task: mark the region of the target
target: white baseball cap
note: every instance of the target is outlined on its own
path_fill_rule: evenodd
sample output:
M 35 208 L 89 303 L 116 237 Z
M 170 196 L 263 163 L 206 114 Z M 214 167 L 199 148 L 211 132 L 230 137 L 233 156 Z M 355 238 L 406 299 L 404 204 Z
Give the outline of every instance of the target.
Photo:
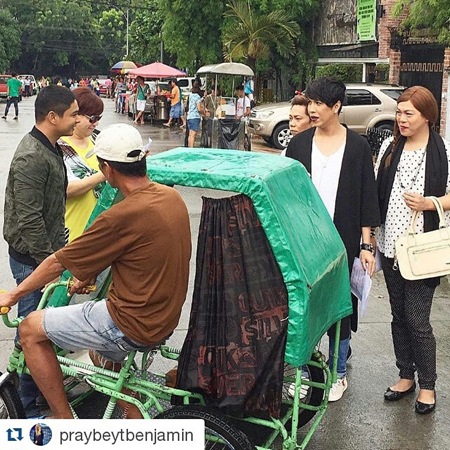
M 138 130 L 132 126 L 124 123 L 118 123 L 109 126 L 102 130 L 96 138 L 94 148 L 85 156 L 89 157 L 94 154 L 99 157 L 107 161 L 112 161 L 126 163 L 130 163 L 139 161 L 143 159 L 147 152 L 143 144 L 142 138 Z M 141 152 L 134 152 L 139 149 Z M 129 155 L 133 152 L 131 156 Z

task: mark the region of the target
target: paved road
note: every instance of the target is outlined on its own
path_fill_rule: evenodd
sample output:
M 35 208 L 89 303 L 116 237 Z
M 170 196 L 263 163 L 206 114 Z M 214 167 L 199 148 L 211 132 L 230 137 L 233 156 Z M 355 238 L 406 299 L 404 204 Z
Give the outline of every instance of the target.
M 349 369 L 349 388 L 341 401 L 331 405 L 307 449 L 314 450 L 444 450 L 450 449 L 450 322 L 449 284 L 446 278 L 437 290 L 432 313 L 432 322 L 437 339 L 438 357 L 437 410 L 432 414 L 423 418 L 414 413 L 414 395 L 395 404 L 386 404 L 383 400 L 383 392 L 397 377 L 390 334 L 390 310 L 382 276 L 379 272 L 375 276 L 366 316 L 361 318 L 358 332 L 352 339 L 353 356 Z M 0 122 L 0 208 L 3 208 L 3 194 L 9 165 L 14 151 L 21 138 L 33 125 L 33 97 L 20 103 L 20 120 L 16 122 L 10 119 L 6 122 Z M 179 129 L 168 130 L 160 125 L 138 127 L 143 137 L 153 139 L 152 153 L 157 153 L 183 144 L 183 134 Z M 189 208 L 195 246 L 201 205 L 200 197 L 206 191 L 182 187 L 181 192 Z M 8 266 L 6 244 L 0 241 L 0 288 L 10 289 L 14 284 Z M 5 369 L 8 352 L 12 345 L 13 332 L 0 326 L 0 371 Z M 114 113 L 112 101 L 105 99 L 106 109 L 99 128 L 118 121 L 131 122 L 126 116 Z M 180 325 L 169 343 L 180 346 L 186 332 L 190 304 L 188 299 Z M 258 142 L 254 150 L 273 152 L 265 143 Z M 207 195 L 224 195 L 213 191 L 207 191 Z M 326 351 L 326 342 L 322 346 Z M 189 294 L 192 294 L 192 283 Z

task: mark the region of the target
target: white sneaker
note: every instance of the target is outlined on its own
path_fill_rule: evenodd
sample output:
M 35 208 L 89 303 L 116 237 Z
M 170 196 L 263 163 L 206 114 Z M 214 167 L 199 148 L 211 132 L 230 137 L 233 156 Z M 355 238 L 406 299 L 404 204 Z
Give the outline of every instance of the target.
M 344 378 L 338 378 L 336 382 L 332 384 L 329 394 L 329 402 L 334 402 L 340 400 L 342 397 L 344 392 L 347 390 L 348 386 L 347 377 L 342 377 Z

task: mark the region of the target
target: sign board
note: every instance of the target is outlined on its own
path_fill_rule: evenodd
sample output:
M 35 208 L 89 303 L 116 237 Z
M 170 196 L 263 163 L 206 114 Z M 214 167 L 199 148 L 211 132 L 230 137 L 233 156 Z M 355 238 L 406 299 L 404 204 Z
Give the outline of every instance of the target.
M 357 0 L 357 37 L 358 41 L 372 41 L 376 40 L 376 29 L 377 19 L 376 0 Z

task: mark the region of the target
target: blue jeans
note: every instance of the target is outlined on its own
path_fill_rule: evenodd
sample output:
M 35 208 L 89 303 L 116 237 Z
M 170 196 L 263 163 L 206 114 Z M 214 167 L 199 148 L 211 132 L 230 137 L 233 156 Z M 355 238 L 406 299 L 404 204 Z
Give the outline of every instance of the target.
M 347 371 L 347 357 L 350 344 L 350 336 L 349 338 L 343 339 L 339 341 L 339 345 L 337 365 L 337 378 L 345 378 Z M 329 364 L 330 370 L 333 370 L 333 359 L 335 342 L 334 337 L 329 336 Z
M 19 387 L 18 392 L 27 416 L 35 416 L 40 415 L 40 410 L 36 404 L 36 397 L 40 396 L 40 391 L 30 375 L 24 374 L 19 377 Z M 42 296 L 41 290 L 37 290 L 21 298 L 18 304 L 18 316 L 25 317 L 30 313 L 36 309 Z M 18 285 L 34 271 L 33 267 L 19 262 L 10 256 L 9 260 L 12 273 L 17 285 Z M 16 344 L 18 339 L 18 334 L 16 334 L 15 340 Z

